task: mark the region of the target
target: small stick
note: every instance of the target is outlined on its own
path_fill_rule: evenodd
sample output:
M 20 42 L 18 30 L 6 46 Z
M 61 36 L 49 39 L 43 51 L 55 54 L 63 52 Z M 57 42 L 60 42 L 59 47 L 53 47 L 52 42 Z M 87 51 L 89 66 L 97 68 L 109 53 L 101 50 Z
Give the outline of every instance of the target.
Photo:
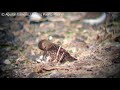
M 64 55 L 64 52 L 63 52 L 61 57 L 60 58 L 59 63 L 61 61 Z
M 62 46 L 60 46 L 57 52 L 57 54 L 55 60 L 56 61 L 58 57 L 61 47 Z
M 62 67 L 54 67 L 50 68 L 44 68 L 42 69 L 46 71 L 57 70 L 55 69 L 60 70 L 70 70 L 70 68 Z

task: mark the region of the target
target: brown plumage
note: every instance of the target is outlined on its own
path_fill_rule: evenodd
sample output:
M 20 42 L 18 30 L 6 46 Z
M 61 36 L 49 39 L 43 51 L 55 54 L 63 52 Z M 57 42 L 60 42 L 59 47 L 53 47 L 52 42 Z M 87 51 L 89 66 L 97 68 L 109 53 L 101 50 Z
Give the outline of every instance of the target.
M 43 50 L 44 52 L 52 58 L 52 60 L 56 60 L 58 62 L 71 61 L 78 60 L 76 59 L 69 54 L 66 50 L 59 46 L 47 40 L 41 40 L 38 44 L 39 49 Z

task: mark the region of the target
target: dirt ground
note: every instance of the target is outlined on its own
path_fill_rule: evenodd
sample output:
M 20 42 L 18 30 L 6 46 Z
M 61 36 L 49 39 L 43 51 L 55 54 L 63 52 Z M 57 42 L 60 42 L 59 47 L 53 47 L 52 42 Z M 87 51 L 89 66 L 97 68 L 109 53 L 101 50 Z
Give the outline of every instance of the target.
M 38 22 L 30 22 L 27 18 L 23 16 L 11 17 L 0 17 L 0 72 L 0 77 L 3 78 L 116 78 L 120 77 L 120 23 L 119 19 L 115 20 L 111 20 L 100 25 L 94 26 L 92 26 L 82 23 L 82 21 L 85 17 L 85 12 L 60 12 L 50 17 L 42 17 L 42 19 Z M 71 62 L 67 61 L 64 63 L 56 63 L 58 64 L 51 63 L 47 61 L 48 56 L 46 56 L 46 60 L 40 57 L 44 56 L 43 55 L 43 51 L 38 48 L 38 42 L 43 39 L 49 40 L 52 42 L 62 47 L 70 53 L 70 55 L 78 59 L 79 60 Z M 95 14 L 91 15 L 94 16 Z

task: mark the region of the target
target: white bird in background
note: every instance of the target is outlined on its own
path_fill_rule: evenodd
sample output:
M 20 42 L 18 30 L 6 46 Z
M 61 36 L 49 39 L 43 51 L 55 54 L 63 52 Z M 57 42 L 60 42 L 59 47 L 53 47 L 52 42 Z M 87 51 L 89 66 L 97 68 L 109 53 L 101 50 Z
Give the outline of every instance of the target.
M 89 18 L 91 19 L 84 19 L 82 22 L 86 24 L 93 25 L 98 25 L 104 22 L 105 21 L 107 16 L 105 12 L 104 12 L 97 18 L 93 19 Z M 37 12 L 32 12 L 32 13 L 29 17 L 30 23 L 31 21 L 34 22 L 39 22 L 43 20 L 41 19 L 43 19 L 41 14 Z
M 97 25 L 103 23 L 106 19 L 106 15 L 107 17 L 106 13 L 101 13 L 103 14 L 99 17 L 95 19 L 84 19 L 83 22 L 84 23 L 91 25 Z
M 41 14 L 37 13 L 38 12 L 34 12 L 30 15 L 30 19 L 28 20 L 35 22 L 40 22 L 42 18 Z

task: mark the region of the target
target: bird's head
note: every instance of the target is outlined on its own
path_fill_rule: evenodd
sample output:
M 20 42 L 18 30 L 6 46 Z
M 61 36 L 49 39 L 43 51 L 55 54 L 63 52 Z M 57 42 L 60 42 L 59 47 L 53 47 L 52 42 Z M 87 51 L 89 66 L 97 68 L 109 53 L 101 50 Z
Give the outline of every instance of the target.
M 42 51 L 46 51 L 50 50 L 53 45 L 54 44 L 49 41 L 44 39 L 44 40 L 39 41 L 38 45 L 39 49 L 44 50 Z

